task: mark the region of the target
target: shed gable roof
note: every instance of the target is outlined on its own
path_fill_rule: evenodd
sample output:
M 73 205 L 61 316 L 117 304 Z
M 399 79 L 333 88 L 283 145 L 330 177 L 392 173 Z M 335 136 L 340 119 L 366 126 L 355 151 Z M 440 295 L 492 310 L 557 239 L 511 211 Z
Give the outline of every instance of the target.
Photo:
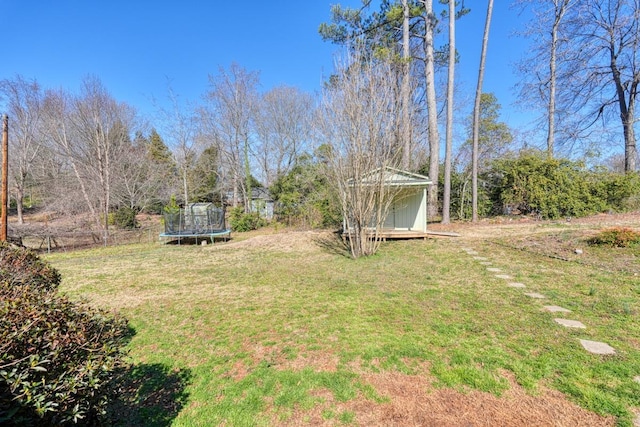
M 379 182 L 380 175 L 384 174 L 383 178 L 385 185 L 395 187 L 425 187 L 432 184 L 432 182 L 429 177 L 411 172 L 401 170 L 387 166 L 387 167 L 375 169 L 367 174 L 363 179 L 364 182 Z

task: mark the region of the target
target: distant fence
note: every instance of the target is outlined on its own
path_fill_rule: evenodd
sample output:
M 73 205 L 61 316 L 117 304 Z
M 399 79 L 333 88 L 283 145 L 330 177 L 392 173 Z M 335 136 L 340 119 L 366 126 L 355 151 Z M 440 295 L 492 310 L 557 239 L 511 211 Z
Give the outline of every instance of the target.
M 158 241 L 158 234 L 161 229 L 161 225 L 156 225 L 129 230 L 117 229 L 110 229 L 105 243 L 102 231 L 84 230 L 66 230 L 47 226 L 19 225 L 11 224 L 9 228 L 9 240 L 33 250 L 45 252 L 74 250 L 83 248 L 99 246 L 112 246 L 133 243 L 153 243 Z

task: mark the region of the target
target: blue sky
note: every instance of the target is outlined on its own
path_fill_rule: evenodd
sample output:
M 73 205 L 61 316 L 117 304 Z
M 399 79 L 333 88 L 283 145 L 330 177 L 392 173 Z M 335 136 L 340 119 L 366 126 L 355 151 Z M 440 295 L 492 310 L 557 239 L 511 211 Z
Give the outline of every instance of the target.
M 220 67 L 228 67 L 233 61 L 250 71 L 259 71 L 263 91 L 284 83 L 311 92 L 319 90 L 324 76 L 331 74 L 336 46 L 322 41 L 317 31 L 319 24 L 329 20 L 331 3 L 340 3 L 344 6 L 359 6 L 361 0 L 284 0 L 231 2 L 186 0 L 180 1 L 117 0 L 105 1 L 69 0 L 0 0 L 3 41 L 0 78 L 9 78 L 17 74 L 37 79 L 43 87 L 77 90 L 83 77 L 89 74 L 97 75 L 115 98 L 135 106 L 141 113 L 150 114 L 153 110 L 152 98 L 166 99 L 168 84 L 184 100 L 198 101 L 208 88 L 208 75 L 215 75 Z M 516 78 L 512 64 L 519 59 L 524 43 L 510 35 L 522 25 L 522 20 L 509 9 L 509 1 L 495 1 L 492 30 L 490 36 L 484 91 L 495 93 L 503 107 L 503 119 L 514 127 L 527 119 L 512 107 Z M 473 12 L 458 22 L 457 41 L 461 56 L 457 79 L 463 88 L 462 95 L 471 100 L 474 94 L 485 13 L 486 1 L 469 2 Z

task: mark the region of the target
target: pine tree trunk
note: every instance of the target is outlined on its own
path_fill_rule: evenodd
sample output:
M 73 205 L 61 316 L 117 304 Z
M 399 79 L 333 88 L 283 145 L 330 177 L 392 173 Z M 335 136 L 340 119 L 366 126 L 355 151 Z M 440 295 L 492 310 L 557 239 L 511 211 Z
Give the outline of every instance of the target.
M 472 166 L 472 222 L 478 222 L 478 165 L 480 114 L 480 105 L 487 49 L 489 32 L 490 28 L 493 4 L 493 0 L 489 0 L 488 4 L 482 45 L 476 94 L 474 109 L 473 130 L 473 143 Z

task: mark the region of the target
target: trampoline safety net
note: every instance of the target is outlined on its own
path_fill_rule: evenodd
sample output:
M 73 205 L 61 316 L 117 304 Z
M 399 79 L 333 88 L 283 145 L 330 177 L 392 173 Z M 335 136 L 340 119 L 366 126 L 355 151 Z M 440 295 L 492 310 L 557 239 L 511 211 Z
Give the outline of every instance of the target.
M 188 205 L 186 209 L 182 209 L 178 212 L 172 213 L 164 213 L 165 235 L 201 235 L 210 234 L 222 231 L 226 229 L 224 208 L 215 207 L 212 203 L 194 203 Z

